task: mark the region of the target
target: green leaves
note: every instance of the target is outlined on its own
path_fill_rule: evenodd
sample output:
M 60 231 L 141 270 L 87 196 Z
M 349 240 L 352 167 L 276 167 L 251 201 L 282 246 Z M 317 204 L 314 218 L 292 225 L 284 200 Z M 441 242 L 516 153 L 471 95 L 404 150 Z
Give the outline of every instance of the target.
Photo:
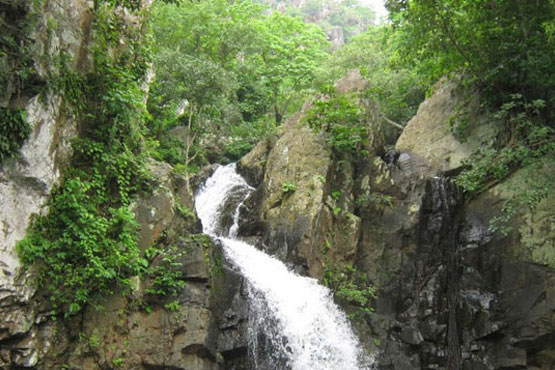
M 115 282 L 128 286 L 127 276 L 140 274 L 143 268 L 137 245 L 137 225 L 133 214 L 126 203 L 116 208 L 108 206 L 112 198 L 107 194 L 103 177 L 89 181 L 85 173 L 78 171 L 54 191 L 48 204 L 49 210 L 47 216 L 38 216 L 34 221 L 25 239 L 17 245 L 20 257 L 25 264 L 34 264 L 37 269 L 39 286 L 51 293 L 50 300 L 56 308 L 65 311 L 67 315 L 72 315 L 88 304 L 94 303 L 101 296 L 111 293 Z
M 316 72 L 315 85 L 321 90 L 328 84 L 332 84 L 352 70 L 360 70 L 365 79 L 371 83 L 365 95 L 377 104 L 375 108 L 383 115 L 396 122 L 404 123 L 414 116 L 419 105 L 423 99 L 426 88 L 424 78 L 416 73 L 416 67 L 412 65 L 402 65 L 399 61 L 399 49 L 403 48 L 396 34 L 392 32 L 391 25 L 376 26 L 352 38 L 349 43 L 344 45 L 333 53 L 330 58 L 322 63 Z
M 337 95 L 333 94 L 329 99 L 320 100 L 313 102 L 313 106 L 306 114 L 305 119 L 308 123 L 309 127 L 317 131 L 323 131 L 329 134 L 327 140 L 336 152 L 340 153 L 344 152 L 353 153 L 357 150 L 363 148 L 363 143 L 367 136 L 363 118 L 364 112 L 362 108 L 349 97 L 346 95 Z
M 552 98 L 553 87 L 555 83 L 553 70 L 549 67 L 555 62 L 555 48 L 548 24 L 552 24 L 555 19 L 555 5 L 553 1 L 525 2 L 510 0 L 501 0 L 493 2 L 486 0 L 450 0 L 446 1 L 430 0 L 405 1 L 401 0 L 389 0 L 387 4 L 400 36 L 405 42 L 399 51 L 407 63 L 416 63 L 432 82 L 446 74 L 454 71 L 468 73 L 487 92 L 489 100 L 497 106 L 508 99 L 509 95 L 515 93 L 523 93 L 528 100 Z
M 295 192 L 296 190 L 296 185 L 290 182 L 284 182 L 282 185 L 282 193 L 285 195 L 289 195 Z
M 191 163 L 198 166 L 207 159 L 228 161 L 235 159 L 263 138 L 269 136 L 275 127 L 290 110 L 299 108 L 313 79 L 316 67 L 327 55 L 325 51 L 327 44 L 323 32 L 316 26 L 306 24 L 298 18 L 278 13 L 267 14 L 263 6 L 252 1 L 229 2 L 225 0 L 208 0 L 181 7 L 160 4 L 153 8 L 153 26 L 156 54 L 154 61 L 157 79 L 148 102 L 153 117 L 150 127 L 152 132 L 161 142 L 160 157 L 178 163 L 179 148 L 164 139 L 164 133 L 176 126 L 185 126 L 189 129 L 185 145 Z M 199 142 L 213 140 L 214 136 L 227 139 L 210 147 L 200 147 Z
M 0 125 L 1 129 L 0 138 L 0 164 L 5 159 L 17 153 L 23 143 L 31 133 L 31 128 L 26 120 L 26 112 L 22 109 L 18 109 L 0 108 Z
M 371 301 L 375 296 L 375 288 L 367 283 L 366 275 L 358 270 L 353 266 L 345 264 L 336 264 L 331 266 L 327 262 L 324 278 L 324 284 L 330 288 L 338 299 L 345 304 L 351 305 L 355 307 L 356 311 L 353 316 L 363 318 L 374 311 L 370 306 Z
M 74 154 L 71 167 L 64 173 L 64 182 L 53 190 L 47 205 L 49 213 L 36 216 L 29 228 L 26 237 L 16 246 L 20 257 L 26 265 L 33 265 L 36 271 L 36 282 L 48 296 L 56 312 L 62 312 L 67 316 L 75 315 L 88 305 L 97 305 L 101 299 L 118 288 L 129 287 L 129 277 L 143 274 L 148 263 L 141 257 L 137 244 L 138 236 L 137 223 L 130 208 L 131 199 L 148 181 L 142 150 L 145 117 L 142 91 L 140 85 L 148 58 L 147 49 L 139 47 L 140 37 L 124 27 L 116 17 L 104 8 L 98 7 L 94 24 L 95 45 L 92 71 L 82 77 L 68 71 L 48 85 L 63 95 L 68 103 L 78 112 L 82 130 L 80 138 L 73 143 Z M 120 43 L 121 36 L 129 41 L 124 47 Z M 111 5 L 127 5 L 120 2 Z

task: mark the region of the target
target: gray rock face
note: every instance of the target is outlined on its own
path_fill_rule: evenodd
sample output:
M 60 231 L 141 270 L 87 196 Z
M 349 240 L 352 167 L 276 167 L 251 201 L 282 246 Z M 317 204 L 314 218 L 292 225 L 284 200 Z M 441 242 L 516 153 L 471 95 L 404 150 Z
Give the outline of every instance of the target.
M 54 345 L 49 341 L 49 334 L 57 325 L 43 323 L 45 317 L 32 299 L 36 291 L 27 281 L 27 276 L 19 276 L 21 267 L 15 249 L 16 242 L 23 238 L 32 214 L 43 212 L 42 208 L 52 188 L 59 180 L 61 171 L 68 163 L 72 153 L 70 143 L 77 133 L 75 118 L 63 103 L 63 97 L 48 92 L 42 97 L 37 96 L 29 99 L 11 97 L 26 109 L 28 122 L 33 131 L 16 157 L 5 161 L 0 170 L 0 367 L 5 368 L 11 366 L 33 367 L 47 348 Z M 34 41 L 34 62 L 40 76 L 44 78 L 48 73 L 57 74 L 58 63 L 47 64 L 64 52 L 76 63 L 68 67 L 81 71 L 85 70 L 87 31 L 90 24 L 90 9 L 86 1 L 73 1 L 65 0 L 44 4 L 35 31 L 31 36 Z M 52 32 L 47 26 L 47 22 L 59 22 L 65 27 Z
M 480 112 L 478 96 L 472 92 L 464 91 L 458 81 L 446 81 L 442 80 L 436 86 L 434 93 L 420 105 L 418 112 L 408 123 L 398 140 L 395 147 L 399 153 L 409 153 L 413 159 L 422 166 L 428 167 L 426 174 L 433 176 L 439 171 L 449 171 L 457 168 L 461 165 L 461 161 L 469 157 L 473 151 L 490 142 L 494 139 L 498 129 L 497 125 L 487 120 L 487 116 Z M 458 125 L 467 126 L 457 139 L 453 133 Z
M 241 165 L 241 171 L 253 179 L 262 179 L 246 208 L 245 234 L 261 236 L 271 251 L 309 275 L 319 278 L 327 262 L 340 261 L 357 266 L 378 289 L 373 305 L 375 312 L 364 322 L 354 322 L 367 346 L 376 353 L 379 369 L 551 369 L 555 367 L 555 272 L 546 251 L 552 247 L 554 201 L 552 197 L 545 199 L 533 215 L 525 214 L 513 224 L 513 231 L 506 238 L 489 232 L 490 219 L 500 215 L 502 204 L 521 177 L 533 180 L 533 176 L 520 174 L 468 203 L 464 203 L 460 193 L 447 179 L 437 175 L 453 173 L 475 148 L 471 145 L 457 141 L 448 125 L 457 105 L 463 101 L 454 82 L 440 84 L 434 95 L 421 106 L 417 115 L 406 128 L 397 144 L 400 154 L 389 164 L 378 156 L 354 163 L 336 163 L 322 154 L 323 162 L 310 159 L 319 151 L 304 143 L 313 132 L 300 132 L 300 125 L 286 126 L 286 130 L 276 143 L 258 151 L 270 154 L 246 156 Z M 495 124 L 471 127 L 467 134 L 487 141 L 496 130 Z M 286 197 L 276 187 L 284 178 L 298 184 L 296 191 Z M 325 185 L 311 188 L 301 179 L 324 175 Z M 479 102 L 474 95 L 464 99 L 470 108 Z M 486 119 L 475 112 L 475 122 L 484 123 Z M 310 160 L 291 160 L 291 152 L 297 157 Z M 352 226 L 345 225 L 348 218 L 353 219 Z M 273 214 L 280 215 L 279 220 L 272 219 Z M 381 343 L 377 346 L 372 344 L 377 338 Z M 342 210 L 334 215 L 337 206 Z

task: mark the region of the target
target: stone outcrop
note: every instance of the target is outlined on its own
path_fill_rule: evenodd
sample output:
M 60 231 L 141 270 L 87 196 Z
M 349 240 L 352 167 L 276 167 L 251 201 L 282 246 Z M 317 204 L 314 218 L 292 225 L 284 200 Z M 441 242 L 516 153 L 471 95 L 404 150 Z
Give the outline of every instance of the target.
M 242 278 L 227 264 L 221 248 L 201 233 L 195 214 L 191 195 L 185 194 L 185 178 L 172 174 L 170 165 L 152 162 L 149 168 L 160 183 L 150 195 L 137 200 L 134 207 L 141 230 L 140 246 L 155 245 L 161 252 L 150 265 L 154 270 L 159 266 L 180 273 L 179 279 L 186 283 L 174 294 L 167 296 L 151 293 L 154 277 L 148 274 L 142 278 L 134 277 L 132 293 L 127 295 L 116 294 L 107 299 L 100 311 L 91 308 L 65 325 L 57 334 L 58 342 L 68 343 L 62 352 L 49 352 L 43 357 L 42 368 L 53 368 L 55 364 L 65 363 L 70 369 L 98 369 L 115 368 L 138 369 L 169 369 L 198 370 L 246 369 L 247 354 L 246 329 L 247 316 L 246 293 L 243 289 Z M 169 258 L 173 261 L 169 265 L 164 262 Z M 178 210 L 192 210 L 184 214 Z
M 62 169 L 68 165 L 72 153 L 70 142 L 77 134 L 77 123 L 75 117 L 65 103 L 63 97 L 51 92 L 45 92 L 43 96 L 27 96 L 27 91 L 16 93 L 12 90 L 12 96 L 8 97 L 11 106 L 25 109 L 28 123 L 33 130 L 17 156 L 3 162 L 0 169 L 0 354 L 0 367 L 5 368 L 12 366 L 31 367 L 37 364 L 44 348 L 51 345 L 48 340 L 57 324 L 45 323 L 45 315 L 32 299 L 35 295 L 35 288 L 27 282 L 26 276 L 20 276 L 21 271 L 15 248 L 16 242 L 23 238 L 32 214 L 42 212 L 42 208 L 53 186 L 58 182 Z M 67 67 L 76 72 L 86 70 L 88 56 L 86 47 L 89 40 L 91 9 L 86 1 L 67 1 L 47 2 L 40 9 L 34 32 L 29 36 L 33 41 L 32 50 L 33 62 L 40 80 L 59 73 L 59 63 L 49 63 L 58 59 L 63 52 L 73 63 Z M 64 28 L 52 28 L 53 21 Z
M 436 85 L 433 94 L 421 104 L 416 115 L 409 121 L 397 141 L 395 148 L 399 153 L 410 153 L 411 159 L 411 165 L 418 167 L 418 171 L 430 175 L 434 175 L 439 171 L 453 170 L 461 165 L 462 160 L 468 158 L 473 151 L 485 145 L 492 143 L 497 133 L 498 126 L 493 122 L 489 122 L 488 116 L 480 111 L 478 95 L 463 88 L 457 78 L 456 80 L 442 80 Z M 457 131 L 461 131 L 458 138 L 452 133 Z
M 243 225 L 243 235 L 253 235 L 264 241 L 264 248 L 286 260 L 301 272 L 319 278 L 332 261 L 352 264 L 365 273 L 369 282 L 377 288 L 376 298 L 372 304 L 376 311 L 367 319 L 355 321 L 355 325 L 369 349 L 376 353 L 380 369 L 426 369 L 430 368 L 477 369 L 550 369 L 554 367 L 555 334 L 555 271 L 552 264 L 554 195 L 543 200 L 533 212 L 526 211 L 514 220 L 508 236 L 492 233 L 489 228 L 492 218 L 500 216 L 503 203 L 524 177 L 533 182 L 533 176 L 525 169 L 471 201 L 464 201 L 459 190 L 450 183 L 449 177 L 457 174 L 463 161 L 480 145 L 495 139 L 498 126 L 477 109 L 479 98 L 462 90 L 456 82 L 445 81 L 438 85 L 433 95 L 423 103 L 398 140 L 395 155 L 373 156 L 359 161 L 333 160 L 327 147 L 295 117 L 290 120 L 278 140 L 261 144 L 241 161 L 239 168 L 257 189 L 242 211 L 248 220 Z M 296 186 L 294 193 L 279 187 L 288 182 Z M 457 133 L 457 126 L 466 125 L 465 129 Z M 467 141 L 461 142 L 461 134 L 467 135 Z
M 265 143 L 254 149 L 253 155 L 247 157 L 240 162 L 239 169 L 252 173 L 251 178 L 260 178 L 260 161 L 264 161 L 264 175 L 260 187 L 263 191 L 263 199 L 258 210 L 262 222 L 265 226 L 260 232 L 269 253 L 279 255 L 283 260 L 293 261 L 295 265 L 307 267 L 310 261 L 319 259 L 320 250 L 314 249 L 313 239 L 322 217 L 329 217 L 329 212 L 323 201 L 325 192 L 325 180 L 331 168 L 330 152 L 322 138 L 314 134 L 304 125 L 300 123 L 300 115 L 295 115 L 285 123 L 283 136 L 277 140 L 266 157 L 257 157 L 256 153 L 264 151 Z M 310 172 L 305 171 L 307 167 L 312 168 Z M 312 267 L 317 265 L 311 262 Z M 250 162 L 254 158 L 254 163 Z
M 32 132 L 16 157 L 4 161 L 0 170 L 0 369 L 60 369 L 160 369 L 165 368 L 195 370 L 247 369 L 246 330 L 247 314 L 242 279 L 227 263 L 220 247 L 200 233 L 200 224 L 194 212 L 193 196 L 185 184 L 187 179 L 173 174 L 171 166 L 152 161 L 147 165 L 156 182 L 151 193 L 142 195 L 132 206 L 140 228 L 139 245 L 143 252 L 155 245 L 160 252 L 150 264 L 153 271 L 171 271 L 185 286 L 177 288 L 174 295 L 166 296 L 155 293 L 155 272 L 131 278 L 132 291 L 118 292 L 101 303 L 102 307 L 90 307 L 81 314 L 69 319 L 54 320 L 47 298 L 32 285 L 33 270 L 22 271 L 15 248 L 17 241 L 22 239 L 34 213 L 46 212 L 44 205 L 53 187 L 59 182 L 63 170 L 70 165 L 72 153 L 70 142 L 79 134 L 79 121 L 64 96 L 46 89 L 41 96 L 26 96 L 26 89 L 17 96 L 2 96 L 2 104 L 25 109 Z M 34 30 L 31 35 L 34 65 L 41 82 L 58 77 L 69 69 L 73 73 L 86 74 L 93 64 L 89 52 L 92 41 L 93 2 L 82 0 L 36 1 Z M 118 15 L 129 27 L 139 27 L 142 22 L 123 9 L 117 9 Z M 62 71 L 60 60 L 62 56 L 65 62 Z M 145 92 L 149 77 L 145 78 Z
M 349 261 L 355 256 L 358 237 L 360 233 L 360 220 L 353 212 L 355 207 L 352 192 L 354 185 L 355 168 L 349 161 L 334 163 L 331 149 L 327 143 L 324 133 L 317 134 L 311 130 L 303 120 L 304 111 L 289 118 L 283 127 L 281 137 L 260 143 L 238 163 L 238 170 L 256 190 L 245 203 L 241 216 L 244 221 L 240 226 L 239 234 L 246 237 L 257 237 L 269 254 L 275 255 L 288 262 L 300 272 L 307 273 L 311 276 L 322 278 L 331 261 Z M 344 94 L 363 90 L 368 84 L 359 73 L 351 73 L 337 84 L 336 89 Z M 310 104 L 306 104 L 303 109 L 307 109 Z

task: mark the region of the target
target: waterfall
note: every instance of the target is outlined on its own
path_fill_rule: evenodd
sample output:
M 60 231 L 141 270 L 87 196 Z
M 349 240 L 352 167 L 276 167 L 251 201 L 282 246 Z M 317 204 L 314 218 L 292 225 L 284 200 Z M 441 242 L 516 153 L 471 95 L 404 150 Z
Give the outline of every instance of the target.
M 314 279 L 300 276 L 291 271 L 281 262 L 236 237 L 236 233 L 239 216 L 239 209 L 252 190 L 246 182 L 235 170 L 235 164 L 218 168 L 196 195 L 196 210 L 202 222 L 204 232 L 221 241 L 226 255 L 239 269 L 248 282 L 249 288 L 249 344 L 254 370 L 366 370 L 371 368 L 372 360 L 365 356 L 356 337 L 353 332 L 345 315 L 333 301 L 331 291 L 320 284 Z

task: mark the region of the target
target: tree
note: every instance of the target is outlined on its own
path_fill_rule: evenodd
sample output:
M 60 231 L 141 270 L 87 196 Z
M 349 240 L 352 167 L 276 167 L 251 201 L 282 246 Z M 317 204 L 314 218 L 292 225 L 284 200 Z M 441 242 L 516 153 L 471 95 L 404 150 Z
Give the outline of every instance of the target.
M 555 2 L 551 0 L 539 1 L 493 0 L 388 0 L 386 4 L 394 24 L 402 36 L 403 44 L 399 51 L 409 63 L 417 63 L 423 71 L 434 81 L 447 73 L 455 71 L 470 74 L 483 91 L 487 93 L 493 104 L 499 106 L 507 101 L 511 94 L 520 93 L 529 100 L 544 99 L 551 107 L 554 101 L 555 74 L 552 67 L 555 62 L 555 44 L 551 32 L 555 18 Z
M 262 19 L 258 24 L 259 33 L 264 41 L 259 50 L 261 57 L 260 73 L 270 91 L 276 124 L 280 124 L 296 92 L 310 86 L 313 79 L 316 68 L 327 56 L 325 51 L 326 43 L 325 34 L 316 26 L 305 23 L 299 18 L 275 12 L 269 17 Z
M 426 86 L 424 81 L 413 66 L 399 64 L 397 60 L 397 42 L 390 26 L 376 26 L 352 38 L 350 42 L 342 46 L 326 61 L 318 68 L 316 82 L 316 86 L 321 89 L 328 85 L 332 84 L 351 70 L 358 69 L 371 85 L 365 95 L 374 101 L 380 112 L 374 112 L 381 116 L 384 122 L 391 126 L 392 121 L 403 124 L 413 117 L 419 105 L 424 98 Z M 398 124 L 391 133 L 389 140 L 394 141 L 400 132 Z
M 208 0 L 180 6 L 159 4 L 153 9 L 153 30 L 155 41 L 155 54 L 154 63 L 157 81 L 152 89 L 148 105 L 153 117 L 150 128 L 161 142 L 159 153 L 163 159 L 175 163 L 183 163 L 188 167 L 203 158 L 200 154 L 204 149 L 199 144 L 203 138 L 213 137 L 226 138 L 227 144 L 217 143 L 221 148 L 214 148 L 214 152 L 228 151 L 234 156 L 243 154 L 263 136 L 271 132 L 270 128 L 281 122 L 291 103 L 301 90 L 310 86 L 316 66 L 326 55 L 324 50 L 326 43 L 323 33 L 316 26 L 303 23 L 300 19 L 280 14 L 267 14 L 262 6 L 251 1 L 229 2 L 225 0 Z M 179 159 L 179 154 L 171 140 L 164 138 L 164 132 L 176 125 L 184 125 L 188 131 L 183 159 Z M 176 113 L 186 100 L 188 111 Z M 270 113 L 274 118 L 274 123 L 269 122 Z

